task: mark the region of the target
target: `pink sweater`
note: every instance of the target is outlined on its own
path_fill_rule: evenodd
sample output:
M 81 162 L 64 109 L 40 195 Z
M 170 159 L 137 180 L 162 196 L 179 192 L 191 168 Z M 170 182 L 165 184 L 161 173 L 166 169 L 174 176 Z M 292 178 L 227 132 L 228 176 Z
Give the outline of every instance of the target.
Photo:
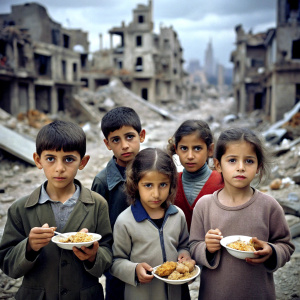
M 224 185 L 222 175 L 216 171 L 212 171 L 212 173 L 199 193 L 192 205 L 190 205 L 185 195 L 182 182 L 182 173 L 183 172 L 179 173 L 178 180 L 178 188 L 175 201 L 174 204 L 181 208 L 185 214 L 188 227 L 188 231 L 190 228 L 192 218 L 193 210 L 198 200 L 203 196 L 209 194 L 211 194 L 217 190 L 223 188 Z
M 264 300 L 276 300 L 275 287 L 273 279 L 273 272 L 284 265 L 287 262 L 294 251 L 294 246 L 291 242 L 289 228 L 285 219 L 283 210 L 276 200 L 270 196 L 256 190 L 252 198 L 245 204 L 235 207 L 228 207 L 221 204 L 217 199 L 218 191 L 211 195 L 206 195 L 199 200 L 194 208 L 190 234 L 190 246 L 192 258 L 199 264 L 203 266 L 200 284 L 199 299 L 204 300 L 228 299 L 233 300 L 247 299 Z M 255 265 L 251 265 L 242 260 L 231 256 L 223 247 L 215 253 L 214 260 L 209 263 L 207 259 L 206 252 L 205 235 L 209 229 L 214 229 L 219 228 L 224 237 L 231 235 L 245 235 L 255 237 L 261 240 L 269 242 L 274 248 L 276 252 L 276 261 L 273 261 L 274 265 L 273 269 L 269 269 L 265 264 Z

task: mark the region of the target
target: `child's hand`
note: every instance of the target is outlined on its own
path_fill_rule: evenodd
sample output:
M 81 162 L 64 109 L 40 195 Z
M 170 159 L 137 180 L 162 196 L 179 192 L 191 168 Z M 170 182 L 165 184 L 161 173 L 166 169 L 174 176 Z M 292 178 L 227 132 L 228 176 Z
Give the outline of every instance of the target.
M 95 261 L 97 253 L 98 247 L 99 249 L 99 245 L 98 241 L 95 241 L 92 248 L 83 246 L 79 249 L 80 248 L 74 247 L 72 248 L 75 255 L 82 261 L 88 260 L 88 261 L 92 263 Z
M 211 229 L 206 233 L 205 237 L 205 241 L 207 250 L 211 253 L 214 253 L 220 249 L 221 247 L 220 240 L 224 237 L 221 235 L 221 231 L 217 228 L 215 229 Z
M 180 263 L 187 260 L 191 260 L 191 258 L 189 254 L 190 253 L 184 252 L 183 252 L 179 254 L 178 257 L 178 262 Z
M 144 263 L 139 263 L 136 267 L 136 272 L 138 279 L 140 283 L 150 283 L 154 276 L 151 274 L 152 275 L 148 274 L 153 271 L 153 268 L 149 265 L 147 263 L 143 262 Z
M 50 229 L 49 226 L 46 222 L 42 227 L 35 227 L 31 229 L 28 238 L 27 248 L 27 252 L 34 251 L 38 251 L 42 248 L 49 244 L 49 241 L 50 243 L 52 236 L 53 238 L 55 228 L 51 227 Z
M 271 256 L 273 251 L 272 252 L 272 248 L 267 242 L 259 240 L 255 237 L 253 237 L 252 240 L 255 245 L 255 248 L 260 250 L 253 252 L 261 257 L 257 258 L 246 258 L 246 262 L 251 264 L 254 265 L 255 265 L 263 263 L 268 260 Z

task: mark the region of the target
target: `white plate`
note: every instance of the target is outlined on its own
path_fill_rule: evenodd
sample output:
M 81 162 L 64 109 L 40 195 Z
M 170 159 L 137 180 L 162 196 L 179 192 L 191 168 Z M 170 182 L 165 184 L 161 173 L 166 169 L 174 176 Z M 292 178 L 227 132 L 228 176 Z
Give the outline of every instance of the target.
M 156 278 L 170 284 L 174 285 L 178 285 L 183 284 L 189 282 L 194 279 L 198 276 L 199 276 L 200 273 L 200 269 L 196 264 L 195 267 L 197 271 L 195 275 L 189 278 L 182 280 L 172 280 L 168 279 L 165 277 L 161 277 L 154 273 L 159 266 L 154 267 L 152 273 Z
M 249 242 L 252 237 L 240 235 L 231 235 L 233 236 L 228 236 L 222 239 L 221 240 L 220 242 L 223 247 L 228 251 L 228 253 L 237 258 L 241 259 L 252 258 L 256 258 L 260 256 L 253 253 L 255 252 L 249 251 L 242 251 L 230 248 L 231 247 L 227 247 L 228 244 L 236 241 L 239 240 L 246 242 Z
M 72 250 L 73 247 L 81 248 L 83 246 L 87 247 L 91 246 L 94 242 L 100 240 L 102 236 L 100 234 L 92 233 L 87 233 L 88 235 L 92 235 L 93 237 L 93 241 L 78 243 L 65 243 L 59 242 L 60 239 L 71 236 L 72 235 L 74 235 L 78 232 L 70 232 L 68 233 L 63 233 L 63 237 L 60 235 L 53 236 L 51 240 L 59 246 L 60 248 L 68 250 Z

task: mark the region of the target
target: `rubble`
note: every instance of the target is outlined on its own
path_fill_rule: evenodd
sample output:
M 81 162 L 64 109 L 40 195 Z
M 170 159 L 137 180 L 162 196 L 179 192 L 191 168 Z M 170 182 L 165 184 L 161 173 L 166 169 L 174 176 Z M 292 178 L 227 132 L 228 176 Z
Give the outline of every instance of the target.
M 146 140 L 140 147 L 156 147 L 165 148 L 169 139 L 183 120 L 197 118 L 207 121 L 217 137 L 220 131 L 230 126 L 244 126 L 265 132 L 270 126 L 259 113 L 253 113 L 248 116 L 240 116 L 236 118 L 230 116 L 232 112 L 233 99 L 209 99 L 198 103 L 198 107 L 194 109 L 192 113 L 184 105 L 180 106 L 150 107 L 144 100 L 140 101 L 137 96 L 128 91 L 124 86 L 113 80 L 110 84 L 100 89 L 94 93 L 84 90 L 76 96 L 77 100 L 81 105 L 76 112 L 68 112 L 65 116 L 46 116 L 50 119 L 62 117 L 79 122 L 86 133 L 88 138 L 87 152 L 91 158 L 86 168 L 78 173 L 77 177 L 85 186 L 90 187 L 94 177 L 106 164 L 111 157 L 111 153 L 106 148 L 103 142 L 103 137 L 100 131 L 100 122 L 105 112 L 114 107 L 123 105 L 133 107 L 140 116 L 143 127 L 146 131 Z M 291 139 L 284 142 L 284 146 L 279 143 L 278 147 L 284 147 L 285 151 L 277 151 L 274 157 L 274 166 L 269 180 L 262 185 L 256 187 L 260 190 L 273 196 L 283 207 L 296 247 L 296 251 L 289 263 L 274 274 L 276 284 L 277 300 L 295 299 L 300 296 L 299 268 L 300 263 L 300 187 L 299 183 L 300 179 L 300 144 L 295 142 L 300 138 L 294 130 Z M 6 212 L 11 203 L 22 196 L 29 193 L 43 182 L 45 178 L 42 171 L 2 150 L 0 158 L 0 237 L 2 233 L 6 218 Z M 36 136 L 38 129 L 31 127 L 26 119 L 19 120 L 0 110 L 0 124 L 32 139 Z M 13 296 L 22 279 L 14 281 L 0 271 L 0 298 L 4 299 Z M 197 293 L 199 286 L 199 280 L 190 285 L 192 300 L 197 299 Z M 269 186 L 275 180 L 281 182 L 275 191 Z M 216 113 L 216 107 L 222 107 L 222 113 Z M 82 106 L 85 106 L 85 113 L 80 113 Z M 224 120 L 231 120 L 225 123 Z

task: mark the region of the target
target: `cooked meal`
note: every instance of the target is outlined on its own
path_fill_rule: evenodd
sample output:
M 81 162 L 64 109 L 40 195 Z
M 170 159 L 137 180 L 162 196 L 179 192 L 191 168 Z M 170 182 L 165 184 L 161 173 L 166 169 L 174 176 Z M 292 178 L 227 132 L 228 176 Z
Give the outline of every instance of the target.
M 93 241 L 93 236 L 86 234 L 88 233 L 80 232 L 75 233 L 77 234 L 72 235 L 67 238 L 62 238 L 58 241 L 60 242 L 65 243 L 77 243 L 88 242 Z
M 195 261 L 193 260 L 189 260 L 181 263 L 175 262 L 170 262 L 168 261 L 163 264 L 157 268 L 155 273 L 159 276 L 161 277 L 165 277 L 171 280 L 180 280 L 187 279 L 193 277 L 196 273 L 197 271 L 195 267 Z
M 245 242 L 245 241 L 238 240 L 234 242 L 227 244 L 227 247 L 237 250 L 243 251 L 247 251 L 252 252 L 256 251 L 255 246 L 254 248 L 254 244 L 252 240 L 252 238 L 249 242 Z
M 166 261 L 168 262 L 166 262 L 157 268 L 155 273 L 159 276 L 163 277 L 168 276 L 174 271 L 175 271 L 177 264 L 178 263 L 170 261 L 172 262 Z

